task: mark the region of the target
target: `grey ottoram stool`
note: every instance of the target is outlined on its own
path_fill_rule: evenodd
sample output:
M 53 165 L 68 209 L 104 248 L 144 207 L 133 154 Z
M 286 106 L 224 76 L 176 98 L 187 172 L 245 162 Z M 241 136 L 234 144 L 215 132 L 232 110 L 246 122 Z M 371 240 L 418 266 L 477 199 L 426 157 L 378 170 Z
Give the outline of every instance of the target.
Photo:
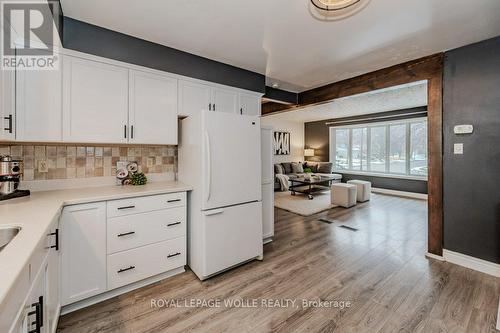
M 367 181 L 359 180 L 350 180 L 346 182 L 349 184 L 356 185 L 357 187 L 357 201 L 360 202 L 365 202 L 370 200 L 371 188 L 371 182 Z
M 356 205 L 357 199 L 357 186 L 352 184 L 340 183 L 335 183 L 331 185 L 331 203 L 345 208 L 348 208 Z

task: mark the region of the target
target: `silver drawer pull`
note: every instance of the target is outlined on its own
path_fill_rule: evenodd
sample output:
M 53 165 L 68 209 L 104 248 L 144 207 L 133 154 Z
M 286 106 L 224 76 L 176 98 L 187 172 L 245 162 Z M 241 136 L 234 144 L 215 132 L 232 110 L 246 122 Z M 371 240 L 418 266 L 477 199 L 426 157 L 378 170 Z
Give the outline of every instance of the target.
M 166 257 L 169 258 L 177 256 L 181 254 L 180 252 L 176 252 L 178 253 L 170 254 Z
M 167 224 L 167 227 L 173 226 L 181 224 L 181 222 L 177 222 L 173 223 Z
M 118 270 L 117 273 L 121 273 L 129 270 L 135 269 L 135 266 L 130 266 L 130 267 Z
M 132 232 L 121 233 L 117 235 L 117 237 L 121 237 L 133 234 L 135 234 L 135 233 L 134 231 L 130 231 Z
M 117 209 L 119 210 L 130 209 L 135 208 L 135 205 L 129 205 L 131 206 L 118 207 Z
M 169 203 L 178 202 L 182 200 L 180 199 L 171 199 L 173 200 L 168 200 L 167 203 Z

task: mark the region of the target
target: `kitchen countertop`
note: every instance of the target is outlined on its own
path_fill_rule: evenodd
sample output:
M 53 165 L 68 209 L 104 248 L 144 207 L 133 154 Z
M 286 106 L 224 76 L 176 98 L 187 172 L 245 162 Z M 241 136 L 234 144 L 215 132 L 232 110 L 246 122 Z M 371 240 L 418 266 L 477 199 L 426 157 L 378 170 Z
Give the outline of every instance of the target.
M 5 300 L 7 295 L 31 257 L 36 246 L 47 233 L 50 226 L 59 216 L 64 206 L 134 197 L 169 193 L 191 191 L 191 187 L 182 183 L 173 181 L 152 182 L 142 186 L 107 186 L 80 188 L 34 192 L 29 197 L 17 198 L 0 202 L 0 228 L 14 226 L 21 227 L 20 233 L 0 252 L 0 306 Z

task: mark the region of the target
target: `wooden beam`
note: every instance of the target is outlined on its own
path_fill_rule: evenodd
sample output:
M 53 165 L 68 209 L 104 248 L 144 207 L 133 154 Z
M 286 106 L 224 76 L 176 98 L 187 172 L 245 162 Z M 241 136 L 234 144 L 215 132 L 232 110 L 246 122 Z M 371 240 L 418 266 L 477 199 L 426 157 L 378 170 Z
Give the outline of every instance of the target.
M 349 79 L 330 84 L 324 86 L 299 93 L 299 105 L 304 106 L 326 102 L 334 99 L 377 90 L 427 79 L 434 76 L 434 73 L 441 71 L 442 65 L 443 54 L 440 53 L 390 67 Z

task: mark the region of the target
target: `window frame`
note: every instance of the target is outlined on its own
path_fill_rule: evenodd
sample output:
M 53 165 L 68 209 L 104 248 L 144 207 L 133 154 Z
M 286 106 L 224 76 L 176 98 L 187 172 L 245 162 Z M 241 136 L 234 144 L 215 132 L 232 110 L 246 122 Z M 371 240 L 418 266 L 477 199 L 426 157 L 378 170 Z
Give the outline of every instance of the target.
M 428 126 L 428 122 L 427 117 L 418 117 L 406 119 L 359 124 L 347 125 L 330 126 L 329 131 L 329 141 L 330 145 L 329 158 L 330 162 L 333 163 L 334 172 L 339 173 L 354 174 L 392 178 L 396 178 L 428 181 L 428 175 L 422 176 L 411 174 L 411 124 L 424 122 Z M 400 125 L 405 123 L 406 129 L 405 155 L 406 159 L 405 162 L 406 168 L 405 173 L 390 173 L 390 125 Z M 385 172 L 371 171 L 371 127 L 385 127 Z M 352 155 L 353 129 L 362 129 L 367 128 L 367 170 L 352 170 Z M 335 130 L 348 130 L 349 150 L 347 153 L 349 169 L 336 169 L 336 139 Z M 428 160 L 428 151 L 427 153 L 427 162 Z

